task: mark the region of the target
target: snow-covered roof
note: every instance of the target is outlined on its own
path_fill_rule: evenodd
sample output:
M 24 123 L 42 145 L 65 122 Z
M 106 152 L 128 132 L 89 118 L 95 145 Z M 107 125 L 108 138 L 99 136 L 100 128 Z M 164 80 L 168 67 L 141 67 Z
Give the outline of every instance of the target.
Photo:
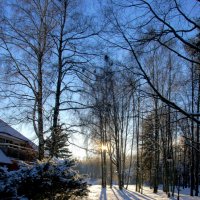
M 36 145 L 31 141 L 23 135 L 16 130 L 14 129 L 5 122 L 4 121 L 0 119 L 0 133 L 8 135 L 17 139 L 19 139 L 27 142 L 35 149 L 36 149 Z
M 0 148 L 0 163 L 7 164 L 12 164 L 12 163 L 11 159 L 4 154 Z
M 20 139 L 24 141 L 28 141 L 29 143 L 29 139 L 24 136 L 20 133 L 14 129 L 2 120 L 0 118 L 0 133 L 4 133 L 9 135 L 15 138 L 16 138 Z

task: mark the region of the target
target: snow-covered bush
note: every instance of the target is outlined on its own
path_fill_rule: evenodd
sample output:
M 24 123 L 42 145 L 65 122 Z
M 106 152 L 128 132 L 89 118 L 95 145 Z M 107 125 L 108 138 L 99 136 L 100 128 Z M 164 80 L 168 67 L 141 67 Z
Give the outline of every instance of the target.
M 9 171 L 5 168 L 0 168 L 0 199 L 13 198 L 21 198 L 23 197 L 29 199 L 38 199 L 36 200 L 45 199 L 69 199 L 87 195 L 88 190 L 87 189 L 87 183 L 83 181 L 83 178 L 71 167 L 74 165 L 74 161 L 70 160 L 66 160 L 61 162 L 49 161 L 38 162 L 32 166 L 21 166 L 19 170 L 15 171 Z

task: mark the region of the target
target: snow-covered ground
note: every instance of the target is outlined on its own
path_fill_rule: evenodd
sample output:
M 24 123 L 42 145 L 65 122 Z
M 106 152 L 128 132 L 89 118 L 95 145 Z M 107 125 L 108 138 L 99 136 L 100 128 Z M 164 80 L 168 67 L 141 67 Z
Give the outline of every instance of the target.
M 113 186 L 112 190 L 111 188 L 110 190 L 109 186 L 105 189 L 102 190 L 100 185 L 93 185 L 89 187 L 90 192 L 89 195 L 85 200 L 135 200 L 169 200 L 169 199 L 166 194 L 160 190 L 159 190 L 157 194 L 154 194 L 151 189 L 148 188 L 150 187 L 143 187 L 143 194 L 136 192 L 135 191 L 135 187 L 134 185 L 130 185 L 128 189 L 128 190 L 119 191 L 117 186 Z M 182 190 L 180 196 L 180 200 L 200 200 L 200 197 L 190 197 L 189 194 L 189 190 L 185 189 L 187 190 Z M 173 200 L 177 199 L 177 192 L 173 198 L 171 197 L 170 199 Z

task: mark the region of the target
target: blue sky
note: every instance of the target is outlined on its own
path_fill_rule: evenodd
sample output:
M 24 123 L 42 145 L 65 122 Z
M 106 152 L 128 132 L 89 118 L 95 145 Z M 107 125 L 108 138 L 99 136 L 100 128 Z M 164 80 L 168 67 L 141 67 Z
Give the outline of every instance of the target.
M 101 9 L 107 2 L 107 0 L 81 0 L 81 8 L 80 8 L 84 14 L 92 16 L 93 15 L 97 17 L 99 16 Z M 195 0 L 185 0 L 180 2 L 184 3 L 183 4 L 183 10 L 184 10 L 189 14 L 187 15 L 191 17 L 194 16 L 199 16 L 200 8 L 200 3 L 199 3 Z M 32 139 L 31 140 L 36 138 L 33 130 L 31 125 L 23 124 L 21 124 L 14 127 L 30 139 Z M 82 157 L 83 154 L 85 157 L 85 151 L 76 147 L 71 146 L 70 148 L 75 157 Z M 83 137 L 79 135 L 80 136 L 75 135 L 72 139 L 73 142 L 81 146 L 83 146 L 83 142 L 84 138 Z M 178 24 L 181 26 L 185 26 L 185 24 Z M 128 1 L 123 0 L 119 2 L 126 2 Z M 70 116 L 70 114 L 68 114 L 67 118 L 69 117 L 71 120 Z M 129 14 L 130 13 L 126 13 L 127 18 Z M 178 23 L 176 20 L 174 23 Z M 69 121 L 71 121 L 70 120 L 66 120 Z

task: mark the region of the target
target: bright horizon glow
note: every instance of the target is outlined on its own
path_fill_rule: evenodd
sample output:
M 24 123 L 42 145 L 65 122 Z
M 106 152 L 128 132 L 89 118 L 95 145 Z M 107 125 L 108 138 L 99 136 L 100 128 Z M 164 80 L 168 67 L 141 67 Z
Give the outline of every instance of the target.
M 103 144 L 102 143 L 101 150 L 103 151 L 107 151 L 107 146 Z

